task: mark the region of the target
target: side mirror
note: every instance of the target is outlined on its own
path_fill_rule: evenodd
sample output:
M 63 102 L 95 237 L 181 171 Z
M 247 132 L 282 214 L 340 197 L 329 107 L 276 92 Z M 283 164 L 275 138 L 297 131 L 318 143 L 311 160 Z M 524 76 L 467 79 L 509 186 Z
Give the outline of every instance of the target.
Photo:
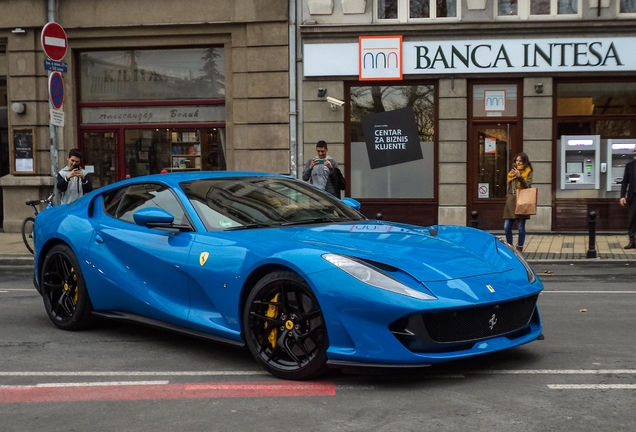
M 133 215 L 133 218 L 136 224 L 142 226 L 161 226 L 170 225 L 173 223 L 174 219 L 173 215 L 162 209 L 156 208 L 147 208 L 136 211 Z
M 354 199 L 349 197 L 346 197 L 342 199 L 342 202 L 348 206 L 356 210 L 358 212 L 361 206 L 360 202 Z

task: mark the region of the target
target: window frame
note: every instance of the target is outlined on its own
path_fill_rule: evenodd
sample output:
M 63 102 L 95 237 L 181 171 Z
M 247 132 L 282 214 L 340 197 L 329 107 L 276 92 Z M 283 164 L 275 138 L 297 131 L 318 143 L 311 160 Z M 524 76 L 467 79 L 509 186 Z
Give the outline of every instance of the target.
M 457 16 L 453 17 L 436 17 L 437 9 L 436 0 L 429 0 L 430 4 L 430 10 L 431 16 L 428 18 L 409 18 L 410 4 L 410 0 L 398 0 L 398 18 L 394 19 L 383 19 L 379 18 L 378 9 L 379 5 L 378 4 L 379 0 L 373 0 L 373 21 L 377 23 L 412 23 L 438 21 L 461 21 L 461 17 L 462 9 L 461 10 L 462 0 L 455 0 L 456 4 Z
M 577 8 L 578 12 L 575 14 L 558 14 L 558 0 L 551 0 L 550 10 L 550 14 L 540 15 L 534 15 L 530 13 L 531 7 L 531 0 L 518 0 L 517 15 L 499 15 L 498 10 L 499 0 L 493 1 L 493 12 L 495 19 L 499 21 L 530 20 L 571 20 L 582 19 L 582 0 L 577 0 Z
M 635 12 L 621 12 L 620 9 L 620 5 L 621 1 L 617 0 L 616 3 L 616 16 L 620 19 L 632 19 L 636 18 L 636 10 L 633 11 Z M 602 0 L 597 0 L 600 1 Z

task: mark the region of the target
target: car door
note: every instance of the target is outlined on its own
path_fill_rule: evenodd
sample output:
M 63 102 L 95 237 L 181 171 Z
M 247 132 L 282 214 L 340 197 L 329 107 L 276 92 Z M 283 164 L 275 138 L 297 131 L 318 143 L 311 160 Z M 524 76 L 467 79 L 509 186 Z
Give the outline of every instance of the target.
M 90 260 L 99 275 L 98 290 L 90 290 L 95 309 L 124 311 L 186 327 L 190 306 L 187 269 L 187 264 L 193 233 L 140 226 L 134 223 L 133 212 L 145 208 L 160 208 L 169 212 L 175 217 L 175 223 L 189 223 L 182 206 L 170 188 L 157 183 L 139 183 L 115 190 L 99 198 L 95 205 L 95 213 L 92 219 L 94 235 L 90 250 Z

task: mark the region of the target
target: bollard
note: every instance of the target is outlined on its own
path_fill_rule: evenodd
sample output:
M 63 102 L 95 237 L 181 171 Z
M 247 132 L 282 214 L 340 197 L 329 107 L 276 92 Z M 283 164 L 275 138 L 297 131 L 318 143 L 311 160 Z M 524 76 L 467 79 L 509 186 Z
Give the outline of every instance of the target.
M 595 248 L 596 238 L 596 220 L 595 222 L 596 215 L 596 211 L 590 211 L 589 214 L 589 247 L 587 253 L 587 258 L 597 258 L 597 253 Z
M 479 224 L 478 217 L 478 212 L 476 211 L 472 211 L 471 214 L 471 226 L 474 228 L 478 229 L 478 222 Z
M 383 218 L 382 214 L 381 213 L 377 213 L 376 216 L 376 220 L 382 220 Z

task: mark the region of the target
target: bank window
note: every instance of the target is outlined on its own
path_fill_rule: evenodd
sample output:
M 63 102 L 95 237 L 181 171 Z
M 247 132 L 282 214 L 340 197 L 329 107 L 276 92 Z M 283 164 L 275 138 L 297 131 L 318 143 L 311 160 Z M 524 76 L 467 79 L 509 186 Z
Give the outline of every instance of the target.
M 497 0 L 497 17 L 502 19 L 511 18 L 526 20 L 527 19 L 569 18 L 580 18 L 580 0 Z
M 128 50 L 83 52 L 79 54 L 80 72 L 80 98 L 82 102 L 132 101 L 151 100 L 188 100 L 225 98 L 225 68 L 223 47 L 207 47 L 204 48 L 143 50 L 132 49 Z
M 619 13 L 622 14 L 636 14 L 636 0 L 620 0 L 619 5 Z
M 399 22 L 417 21 L 423 19 L 458 19 L 459 0 L 375 0 L 375 13 L 377 21 L 393 20 Z
M 434 165 L 435 89 L 434 85 L 407 85 L 385 86 L 374 85 L 351 87 L 350 92 L 350 174 L 348 181 L 352 198 L 434 198 Z
M 636 114 L 636 82 L 621 82 L 587 83 L 562 83 L 558 85 L 557 116 L 593 116 L 632 115 Z

